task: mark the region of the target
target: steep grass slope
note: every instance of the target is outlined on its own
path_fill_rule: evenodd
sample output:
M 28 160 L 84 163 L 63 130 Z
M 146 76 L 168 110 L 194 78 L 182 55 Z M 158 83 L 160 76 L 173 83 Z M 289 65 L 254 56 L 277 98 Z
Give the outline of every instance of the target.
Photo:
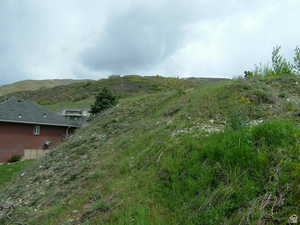
M 56 86 L 67 85 L 74 83 L 87 81 L 88 80 L 83 80 L 65 79 L 54 79 L 50 80 L 29 80 L 21 81 L 6 85 L 0 86 L 0 96 L 7 95 L 16 92 L 37 90 L 43 88 L 51 88 Z
M 119 105 L 102 114 L 87 127 L 80 130 L 72 137 L 44 158 L 28 166 L 11 185 L 0 191 L 0 224 L 38 224 L 42 225 L 69 224 L 151 225 L 218 224 L 287 224 L 290 217 L 294 214 L 299 215 L 300 198 L 299 143 L 300 133 L 297 116 L 299 93 L 297 76 L 272 79 L 238 80 L 200 88 L 189 89 L 184 91 L 173 90 L 122 99 Z

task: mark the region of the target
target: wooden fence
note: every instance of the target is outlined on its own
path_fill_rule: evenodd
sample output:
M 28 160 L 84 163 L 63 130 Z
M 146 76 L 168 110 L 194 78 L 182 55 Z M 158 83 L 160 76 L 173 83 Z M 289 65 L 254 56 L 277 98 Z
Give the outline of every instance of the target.
M 23 160 L 33 159 L 37 159 L 43 157 L 47 152 L 48 154 L 49 150 L 37 149 L 25 149 L 24 152 Z

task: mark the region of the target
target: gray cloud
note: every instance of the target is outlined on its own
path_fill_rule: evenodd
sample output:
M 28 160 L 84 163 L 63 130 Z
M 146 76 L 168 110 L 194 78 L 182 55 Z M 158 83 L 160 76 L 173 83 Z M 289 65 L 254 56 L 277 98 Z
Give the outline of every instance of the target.
M 62 9 L 58 1 L 45 2 L 47 1 L 27 0 L 22 1 L 14 0 L 5 0 L 0 2 L 0 27 L 1 31 L 0 40 L 0 83 L 4 83 L 26 79 L 33 79 L 50 78 L 54 75 L 58 76 L 59 74 L 72 72 L 70 65 L 73 66 L 72 61 L 76 56 L 76 49 L 72 45 L 77 46 L 80 31 L 76 31 L 73 27 L 77 26 L 76 19 L 79 18 L 74 10 L 70 13 Z
M 139 6 L 136 6 L 121 14 L 114 17 L 105 25 L 104 32 L 100 34 L 101 37 L 95 42 L 93 46 L 85 51 L 83 55 L 83 62 L 88 66 L 95 70 L 106 70 L 119 73 L 135 72 L 135 70 L 147 70 L 151 66 L 156 64 L 170 55 L 179 47 L 184 37 L 182 27 L 183 23 L 173 16 L 171 9 L 162 13 L 161 8 L 157 8 L 151 9 Z
M 112 73 L 134 73 L 149 74 L 158 73 L 167 75 L 198 76 L 231 76 L 241 74 L 243 70 L 253 68 L 254 64 L 268 61 L 274 45 L 279 44 L 283 46 L 287 56 L 291 56 L 293 48 L 299 44 L 300 31 L 296 29 L 300 16 L 298 12 L 300 5 L 299 0 L 288 0 L 284 1 L 270 0 L 263 1 L 257 0 L 250 1 L 230 0 L 225 2 L 201 0 L 156 0 L 149 1 L 127 0 L 91 0 L 87 1 L 75 0 L 54 0 L 50 1 L 30 0 L 2 0 L 0 4 L 0 84 L 25 79 L 66 78 L 100 78 Z
M 209 3 L 205 1 L 191 0 L 184 1 L 178 0 L 159 1 L 151 4 L 144 3 L 139 5 L 137 1 L 127 10 L 111 17 L 105 25 L 103 32 L 99 34 L 99 39 L 95 41 L 93 45 L 84 51 L 82 58 L 84 64 L 93 70 L 99 70 L 110 71 L 113 73 L 128 73 L 151 70 L 152 67 L 163 61 L 172 55 L 179 49 L 183 47 L 185 38 L 190 35 L 190 31 L 185 27 L 198 21 L 204 21 L 210 19 L 221 19 L 229 13 L 238 8 L 244 8 L 236 2 L 238 1 L 233 1 L 227 5 Z M 247 7 L 251 8 L 248 3 Z
M 16 39 L 17 27 L 14 25 L 11 26 L 11 24 L 15 24 L 16 18 L 11 16 L 13 12 L 12 6 L 13 2 L 5 1 L 0 1 L 0 13 L 1 17 L 0 22 L 1 33 L 0 38 L 0 67 L 1 79 L 0 83 L 7 82 L 14 79 L 22 79 L 22 69 L 17 63 L 16 57 L 18 46 L 17 48 L 17 43 L 18 43 Z

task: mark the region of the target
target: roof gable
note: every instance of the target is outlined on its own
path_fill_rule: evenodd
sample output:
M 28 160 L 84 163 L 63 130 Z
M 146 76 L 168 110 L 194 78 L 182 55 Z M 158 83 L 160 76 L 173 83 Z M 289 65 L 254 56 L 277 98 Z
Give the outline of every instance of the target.
M 7 100 L 1 103 L 0 104 L 0 121 L 8 122 L 21 123 L 36 124 L 43 125 L 62 126 L 75 127 L 79 127 L 79 124 L 77 124 L 56 113 L 44 108 L 37 104 L 31 101 L 27 100 L 18 99 L 14 97 L 12 97 Z

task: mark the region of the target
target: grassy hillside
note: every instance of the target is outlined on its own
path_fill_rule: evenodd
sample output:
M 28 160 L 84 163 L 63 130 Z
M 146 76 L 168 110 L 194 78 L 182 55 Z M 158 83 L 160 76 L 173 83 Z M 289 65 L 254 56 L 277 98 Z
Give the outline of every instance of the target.
M 31 161 L 29 160 L 25 161 L 13 163 L 5 164 L 0 165 L 0 188 L 6 184 L 14 178 L 25 166 L 31 163 Z
M 0 96 L 2 96 L 10 94 L 16 92 L 37 90 L 43 88 L 51 88 L 56 86 L 72 84 L 73 83 L 82 82 L 87 80 L 83 80 L 63 79 L 54 79 L 52 80 L 28 80 L 16 82 L 11 84 L 5 85 L 0 86 Z
M 290 216 L 300 212 L 300 169 L 299 147 L 300 129 L 298 123 L 300 89 L 298 84 L 300 80 L 296 75 L 276 78 L 243 80 L 236 80 L 199 88 L 191 88 L 183 91 L 178 89 L 140 95 L 121 99 L 120 104 L 102 114 L 87 127 L 78 130 L 74 136 L 63 143 L 43 159 L 34 162 L 23 170 L 24 174 L 16 179 L 0 193 L 0 224 L 20 224 L 61 225 L 65 224 L 148 225 L 184 225 L 203 224 L 207 225 L 226 224 L 287 224 Z
M 45 88 L 34 91 L 25 91 L 12 93 L 7 96 L 14 96 L 27 99 L 30 99 L 55 110 L 58 110 L 64 107 L 89 107 L 94 100 L 94 95 L 103 87 L 109 88 L 122 98 L 132 96 L 177 89 L 177 90 L 210 85 L 219 82 L 225 81 L 226 79 L 201 78 L 187 79 L 167 78 L 159 76 L 145 76 L 145 77 L 134 75 L 130 75 L 122 77 L 117 76 L 106 79 L 102 79 L 97 81 L 87 81 L 75 83 L 69 85 L 57 86 L 53 88 Z

